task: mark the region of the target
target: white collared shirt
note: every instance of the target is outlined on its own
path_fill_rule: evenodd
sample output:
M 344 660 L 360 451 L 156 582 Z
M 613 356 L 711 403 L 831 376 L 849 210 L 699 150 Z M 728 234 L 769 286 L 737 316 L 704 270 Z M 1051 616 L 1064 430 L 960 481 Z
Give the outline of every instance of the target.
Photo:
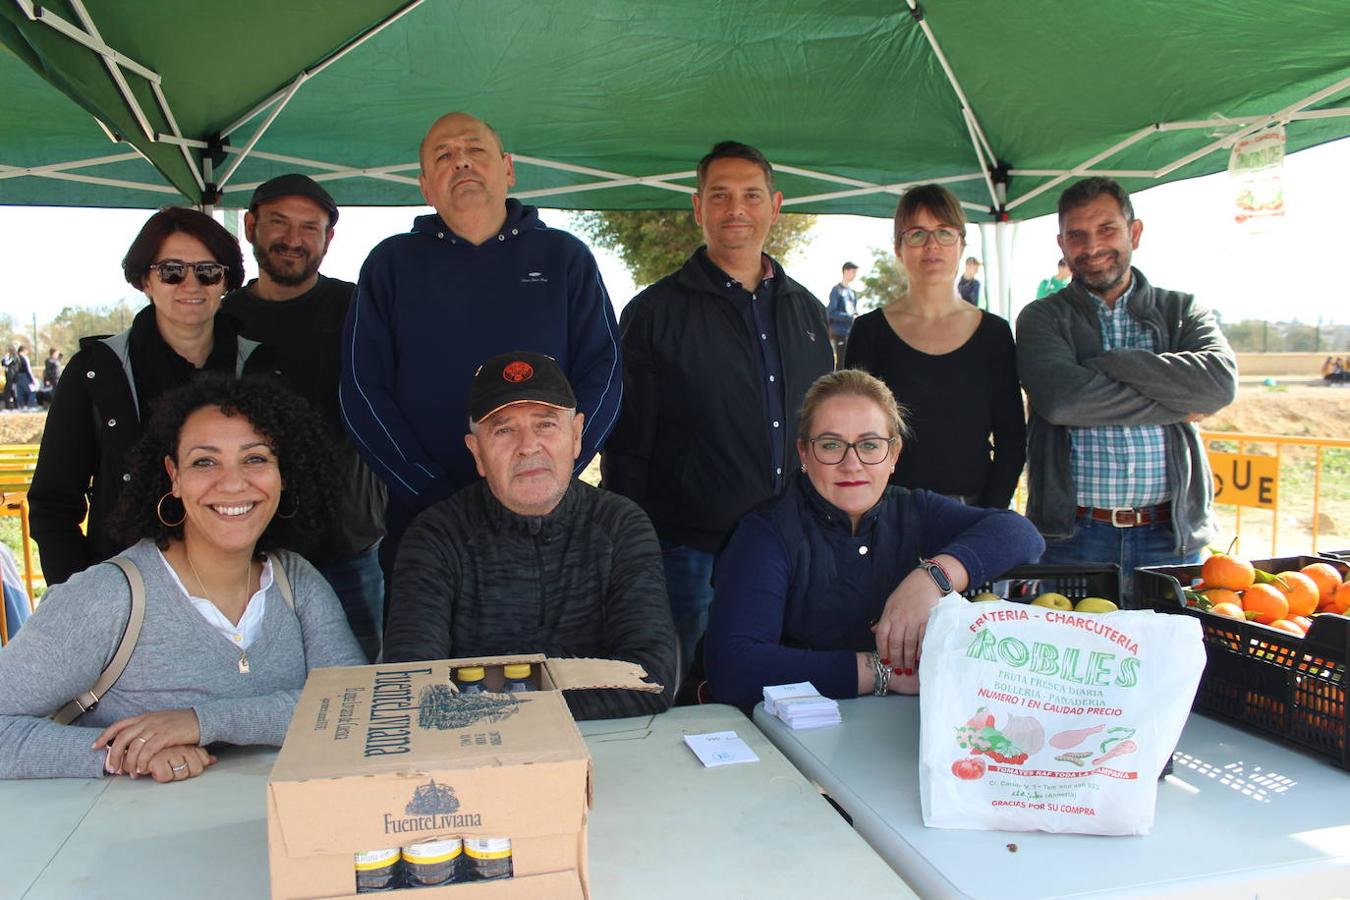
M 187 589 L 172 566 L 160 551 L 159 555 L 174 582 L 205 620 L 225 637 L 232 645 L 241 650 L 247 649 L 258 636 L 265 613 L 266 592 L 273 582 L 271 557 L 267 557 L 263 564 L 259 589 L 251 596 L 237 625 L 232 623 L 210 600 L 192 595 Z

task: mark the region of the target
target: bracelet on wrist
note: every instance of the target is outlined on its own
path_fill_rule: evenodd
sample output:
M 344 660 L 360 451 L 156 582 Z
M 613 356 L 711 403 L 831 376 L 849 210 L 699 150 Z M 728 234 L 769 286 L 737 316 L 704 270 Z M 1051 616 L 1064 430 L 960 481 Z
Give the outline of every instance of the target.
M 874 651 L 870 653 L 869 659 L 873 668 L 875 679 L 872 694 L 876 696 L 886 696 L 889 692 L 889 681 L 890 669 L 882 662 L 879 652 Z

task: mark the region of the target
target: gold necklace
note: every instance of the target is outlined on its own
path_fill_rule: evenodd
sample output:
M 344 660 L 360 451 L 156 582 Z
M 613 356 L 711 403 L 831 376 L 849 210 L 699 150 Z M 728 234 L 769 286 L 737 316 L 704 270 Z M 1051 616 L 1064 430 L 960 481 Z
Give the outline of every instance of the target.
M 210 600 L 203 581 L 197 571 L 185 544 L 183 548 L 184 555 L 194 576 L 197 581 L 205 599 Z M 243 647 L 238 647 L 239 659 L 237 664 L 238 670 L 241 674 L 249 674 L 250 667 L 246 651 Z M 252 560 L 247 563 L 244 586 L 245 609 L 247 608 L 248 590 L 251 579 Z

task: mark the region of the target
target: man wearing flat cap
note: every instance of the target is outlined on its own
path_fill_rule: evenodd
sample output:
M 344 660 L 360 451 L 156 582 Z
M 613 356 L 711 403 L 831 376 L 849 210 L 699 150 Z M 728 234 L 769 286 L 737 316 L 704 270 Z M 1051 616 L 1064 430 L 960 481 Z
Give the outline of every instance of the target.
M 551 356 L 515 351 L 490 358 L 475 374 L 468 393 L 469 432 L 464 438 L 481 479 L 422 512 L 404 533 L 395 562 L 384 655 L 389 662 L 537 652 L 556 657 L 613 658 L 642 664 L 651 680 L 664 686 L 662 693 L 615 690 L 568 691 L 565 698 L 577 719 L 615 718 L 660 712 L 669 707 L 676 684 L 676 637 L 667 601 L 659 544 L 649 519 L 633 501 L 575 479 L 572 465 L 581 453 L 584 418 L 568 380 Z
M 376 549 L 382 534 L 386 490 L 353 449 L 340 417 L 338 405 L 342 331 L 356 285 L 321 275 L 319 269 L 334 234 L 339 209 L 325 189 L 305 174 L 286 174 L 257 186 L 244 219 L 245 236 L 252 245 L 259 268 L 259 277 L 223 298 L 223 308 L 238 321 L 242 335 L 261 341 L 280 356 L 283 382 L 310 402 L 330 428 L 339 470 L 338 511 L 331 530 L 312 559 L 339 597 L 355 636 L 371 662 L 378 656 L 383 619 L 384 587 Z

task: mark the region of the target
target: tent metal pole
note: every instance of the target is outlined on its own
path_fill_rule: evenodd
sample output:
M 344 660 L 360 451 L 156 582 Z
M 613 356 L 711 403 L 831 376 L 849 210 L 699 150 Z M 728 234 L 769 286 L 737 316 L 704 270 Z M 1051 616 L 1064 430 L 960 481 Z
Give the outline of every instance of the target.
M 423 0 L 412 0 L 318 63 L 301 71 L 296 78 L 307 78 L 312 77 L 340 59 L 414 9 L 422 4 Z M 226 138 L 253 119 L 270 106 L 279 101 L 288 94 L 294 92 L 292 87 L 278 89 L 221 131 L 221 137 Z
M 859 187 L 876 187 L 875 183 L 864 180 L 806 169 L 788 165 L 780 165 L 776 164 L 772 166 L 776 173 L 786 173 L 823 181 Z
M 517 199 L 527 199 L 551 196 L 562 194 L 583 192 L 624 186 L 643 185 L 662 188 L 686 194 L 696 194 L 696 188 L 687 186 L 662 184 L 648 184 L 643 178 L 634 177 L 609 181 L 532 190 L 510 194 Z
M 898 196 L 918 184 L 947 184 L 979 180 L 985 177 L 983 173 L 973 173 L 919 181 L 884 184 L 873 184 L 855 189 L 784 199 L 784 206 L 846 198 L 876 193 L 886 193 Z M 987 212 L 988 207 L 974 203 L 962 202 L 963 206 L 982 213 Z
M 994 182 L 990 174 L 990 170 L 994 163 L 994 157 L 991 156 L 987 158 L 981 154 L 979 144 L 976 140 L 975 124 L 972 117 L 967 110 L 963 110 L 965 123 L 980 165 L 986 187 L 989 192 L 991 200 L 996 208 L 1002 209 L 1003 205 L 1000 201 Z
M 1217 150 L 1230 146 L 1243 138 L 1277 122 L 1287 121 L 1292 114 L 1327 97 L 1334 95 L 1350 86 L 1350 77 L 1347 77 L 1302 99 L 1278 112 L 1260 119 L 1232 134 L 1211 143 L 1157 170 L 1154 178 L 1161 178 L 1199 158 Z
M 996 221 L 994 227 L 998 278 L 997 280 L 999 313 L 1007 321 L 1011 316 L 1012 293 L 1010 273 L 1011 251 L 1009 226 L 1007 216 L 1002 214 Z M 1006 200 L 1007 182 L 999 182 L 997 186 L 998 196 L 998 207 L 1002 209 Z
M 970 104 L 946 57 L 925 18 L 916 0 L 906 0 L 911 15 L 919 26 L 936 57 L 950 85 L 956 94 L 961 104 L 963 113 L 969 113 L 971 121 L 968 125 L 973 131 L 987 158 L 998 159 L 971 109 Z M 979 152 L 977 147 L 977 157 Z
M 1008 174 L 1032 177 L 1042 177 L 1082 175 L 1096 175 L 1117 178 L 1150 178 L 1153 174 L 1151 170 L 1122 170 L 1100 169 L 1090 167 L 1081 170 L 1047 169 L 1011 169 Z
M 1068 179 L 1082 174 L 1094 164 L 1112 156 L 1155 132 L 1157 127 L 1155 123 L 1140 130 L 1124 140 L 1110 147 L 1080 164 L 1012 201 L 1005 208 L 1010 211 L 1039 195 L 1054 188 Z
M 307 73 L 302 72 L 293 81 L 282 97 L 269 112 L 266 118 L 246 143 L 241 153 L 236 156 L 222 174 L 218 182 L 218 187 L 227 183 L 237 169 L 244 161 L 277 117 L 309 77 Z
M 159 106 L 169 125 L 174 136 L 181 137 L 182 133 L 170 106 L 159 84 L 152 82 L 152 88 Z M 194 179 L 199 191 L 205 191 L 205 181 L 196 160 L 185 146 L 180 145 L 180 151 Z
M 95 185 L 124 188 L 149 192 L 182 196 L 177 188 L 166 185 L 147 184 L 118 179 L 112 179 L 95 176 L 82 175 L 61 171 L 59 172 L 39 172 L 31 173 L 36 177 Z
M 1231 126 L 1258 123 L 1269 118 L 1264 116 L 1245 116 L 1217 119 L 1191 120 L 1163 123 L 1158 126 L 1159 131 L 1167 131 L 1210 128 L 1227 125 Z M 1288 116 L 1288 121 L 1301 121 L 1350 116 L 1350 107 L 1333 107 L 1316 110 L 1302 110 Z
M 45 24 L 98 54 L 113 61 L 119 66 L 129 70 L 151 82 L 156 82 L 161 78 L 158 74 L 129 58 L 71 24 L 49 9 L 35 5 L 27 0 L 17 0 L 28 18 Z
M 4 179 L 26 175 L 43 175 L 55 172 L 127 161 L 143 157 L 138 153 L 121 153 L 108 156 L 52 164 L 36 167 L 17 167 L 0 164 L 0 179 Z

